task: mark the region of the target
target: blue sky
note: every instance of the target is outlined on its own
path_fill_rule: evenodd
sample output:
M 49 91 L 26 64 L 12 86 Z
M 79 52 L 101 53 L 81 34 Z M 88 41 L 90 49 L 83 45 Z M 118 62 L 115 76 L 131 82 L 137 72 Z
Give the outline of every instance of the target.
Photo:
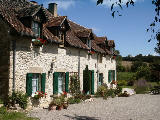
M 69 19 L 79 24 L 89 28 L 92 28 L 94 32 L 97 36 L 106 36 L 110 40 L 115 40 L 116 48 L 116 49 L 120 51 L 121 56 L 126 56 L 130 54 L 134 56 L 138 54 L 149 55 L 147 54 L 156 55 L 154 48 L 156 45 L 156 40 L 153 40 L 149 43 L 147 42 L 150 37 L 150 34 L 146 32 L 147 27 L 148 27 L 153 20 L 154 16 L 154 7 L 151 3 L 151 0 L 134 0 L 135 2 L 135 7 L 131 6 L 127 9 L 125 5 L 123 10 L 119 9 L 122 15 L 123 16 L 119 16 L 117 15 L 114 19 L 111 15 L 110 6 L 111 5 L 110 0 L 104 0 L 104 4 L 102 5 L 96 6 L 96 0 L 35 0 L 39 4 L 43 4 L 46 9 L 48 7 L 48 3 L 55 2 L 58 4 L 58 14 L 64 16 L 68 16 Z M 123 2 L 128 1 L 126 0 L 122 0 Z

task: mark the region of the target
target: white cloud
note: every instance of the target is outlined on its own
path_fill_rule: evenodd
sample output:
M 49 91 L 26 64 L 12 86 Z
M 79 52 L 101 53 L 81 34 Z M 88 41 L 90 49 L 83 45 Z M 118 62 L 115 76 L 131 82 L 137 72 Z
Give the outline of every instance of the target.
M 103 4 L 101 5 L 108 7 L 109 7 L 114 3 L 120 1 L 118 0 L 103 0 Z M 122 5 L 125 5 L 128 1 L 129 0 L 122 0 Z M 133 0 L 134 2 L 141 1 L 145 1 L 143 0 Z M 93 0 L 91 1 L 97 2 L 97 0 Z M 115 6 L 116 6 L 116 5 L 115 4 Z
M 90 29 L 94 30 L 92 31 L 96 33 L 101 31 L 100 30 L 100 29 L 94 27 Z
M 49 0 L 46 0 L 44 4 L 45 7 L 48 8 L 48 4 L 50 3 L 54 3 L 53 2 L 58 4 L 58 8 L 60 9 L 64 9 L 65 10 L 69 8 L 70 7 L 76 6 L 75 5 L 75 1 L 73 0 L 53 0 L 55 1 L 51 0 L 53 1 Z

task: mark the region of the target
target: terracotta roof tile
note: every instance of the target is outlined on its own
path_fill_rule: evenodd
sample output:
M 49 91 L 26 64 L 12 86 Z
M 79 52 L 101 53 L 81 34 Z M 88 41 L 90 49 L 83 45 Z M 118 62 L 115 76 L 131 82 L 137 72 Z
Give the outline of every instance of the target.
M 48 42 L 53 42 L 60 43 L 63 41 L 61 40 L 57 37 L 52 34 L 44 25 L 43 27 L 43 34 L 46 39 L 50 41 Z
M 92 30 L 84 27 L 80 25 L 69 20 L 68 20 L 71 28 L 75 33 L 77 37 L 89 37 L 92 32 Z
M 3 2 L 0 4 L 0 14 L 10 25 L 12 27 L 19 33 L 31 36 L 34 36 L 34 34 L 30 28 L 26 28 L 17 18 L 14 12 L 14 11 L 13 7 L 12 9 L 10 5 Z
M 72 46 L 80 48 L 87 49 L 89 50 L 88 46 L 82 42 L 79 38 L 75 36 L 73 31 L 72 30 L 68 30 L 70 31 L 67 31 L 66 38 L 67 43 Z
M 63 22 L 67 17 L 68 16 L 60 16 L 56 17 L 50 17 L 50 19 L 46 24 L 47 27 L 62 26 L 61 25 Z
M 106 52 L 96 44 L 95 40 L 92 40 L 92 49 L 97 52 L 104 53 Z
M 19 17 L 23 17 L 34 16 L 41 8 L 41 6 L 37 5 L 33 6 L 27 8 L 21 9 L 17 12 L 18 16 Z
M 115 46 L 114 40 L 108 40 L 108 46 L 112 47 L 116 47 Z
M 107 39 L 107 37 L 95 37 L 95 40 L 96 44 L 105 44 L 105 42 Z

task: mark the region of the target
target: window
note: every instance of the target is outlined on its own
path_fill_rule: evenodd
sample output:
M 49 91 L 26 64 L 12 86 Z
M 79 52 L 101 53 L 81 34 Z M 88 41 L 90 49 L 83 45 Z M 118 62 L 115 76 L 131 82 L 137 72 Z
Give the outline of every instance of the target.
M 65 72 L 54 72 L 53 77 L 54 75 L 53 82 L 53 94 L 62 93 L 63 91 L 68 92 L 69 90 L 68 91 L 69 85 L 69 72 L 63 73 Z
M 39 74 L 41 73 L 29 73 L 27 74 L 26 85 L 26 92 L 28 95 L 33 97 L 34 96 L 36 91 L 40 91 L 44 93 L 45 93 L 45 86 L 46 74 L 45 73 Z
M 40 24 L 37 22 L 33 21 L 32 24 L 32 31 L 35 33 L 36 37 L 40 37 L 41 30 L 40 29 Z
M 114 48 L 110 47 L 110 51 L 112 55 L 114 52 Z
M 109 70 L 108 73 L 108 81 L 109 83 L 113 81 L 114 79 L 115 81 L 115 70 Z

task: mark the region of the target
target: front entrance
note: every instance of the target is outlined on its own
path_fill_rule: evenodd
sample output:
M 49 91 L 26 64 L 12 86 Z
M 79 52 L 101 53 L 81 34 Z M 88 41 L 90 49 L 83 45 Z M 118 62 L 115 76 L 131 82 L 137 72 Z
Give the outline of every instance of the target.
M 99 73 L 99 74 L 98 86 L 101 86 L 103 83 L 103 73 Z
M 88 66 L 87 65 L 85 70 L 83 70 L 83 89 L 84 93 L 89 94 L 94 94 L 94 70 L 88 70 Z

